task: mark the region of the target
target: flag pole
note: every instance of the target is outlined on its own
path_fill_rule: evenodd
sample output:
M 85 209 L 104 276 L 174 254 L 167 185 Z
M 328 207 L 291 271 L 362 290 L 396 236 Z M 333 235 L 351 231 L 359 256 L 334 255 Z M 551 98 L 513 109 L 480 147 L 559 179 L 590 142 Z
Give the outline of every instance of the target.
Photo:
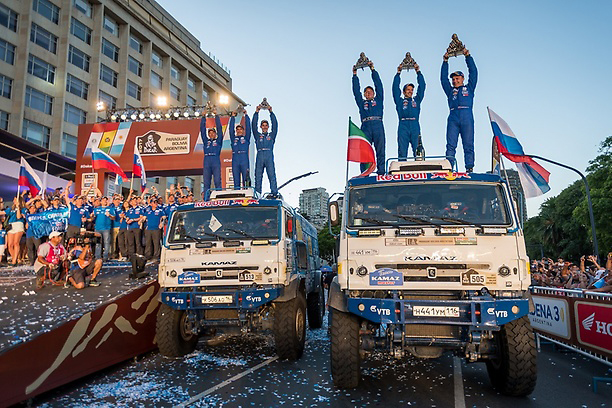
M 578 170 L 572 167 L 549 159 L 536 155 L 529 155 L 527 154 L 524 156 L 545 161 L 556 165 L 573 171 L 577 173 L 581 178 L 584 183 L 586 193 L 591 226 L 594 251 L 595 258 L 599 256 L 598 248 L 598 244 L 596 235 L 594 215 L 593 210 L 590 192 L 589 185 L 587 180 L 585 176 Z
M 345 183 L 348 181 L 349 165 L 349 161 L 347 156 L 346 164 L 346 168 Z M 350 128 L 351 118 L 349 115 L 349 122 L 348 133 L 350 136 Z M 349 140 L 347 137 L 347 152 L 348 150 L 348 146 Z

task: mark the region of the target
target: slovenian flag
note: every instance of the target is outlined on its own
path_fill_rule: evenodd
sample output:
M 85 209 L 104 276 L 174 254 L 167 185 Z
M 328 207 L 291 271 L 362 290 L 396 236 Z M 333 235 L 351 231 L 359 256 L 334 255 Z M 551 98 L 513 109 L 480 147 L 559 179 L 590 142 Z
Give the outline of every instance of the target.
M 517 168 L 523 189 L 527 198 L 536 197 L 550 191 L 549 180 L 550 173 L 540 165 L 532 158 L 525 154 L 521 145 L 516 137 L 506 122 L 493 111 L 488 108 L 490 118 L 494 136 L 494 140 L 500 153 L 511 161 L 515 163 Z
M 144 191 L 146 187 L 146 174 L 144 166 L 141 155 L 136 145 L 134 146 L 133 165 L 133 169 L 132 171 L 134 176 L 140 177 L 141 181 L 141 191 Z
M 21 159 L 20 168 L 18 182 L 18 186 L 28 187 L 30 191 L 32 196 L 36 196 L 42 188 L 42 183 L 40 179 L 33 169 L 22 156 Z
M 369 176 L 376 168 L 376 156 L 371 142 L 362 130 L 357 127 L 349 117 L 349 133 L 348 138 L 347 161 L 369 164 L 368 168 L 358 177 Z
M 127 177 L 121 168 L 115 160 L 111 158 L 108 154 L 96 147 L 93 147 L 91 151 L 92 165 L 94 170 L 105 169 L 116 174 L 124 179 L 127 179 Z

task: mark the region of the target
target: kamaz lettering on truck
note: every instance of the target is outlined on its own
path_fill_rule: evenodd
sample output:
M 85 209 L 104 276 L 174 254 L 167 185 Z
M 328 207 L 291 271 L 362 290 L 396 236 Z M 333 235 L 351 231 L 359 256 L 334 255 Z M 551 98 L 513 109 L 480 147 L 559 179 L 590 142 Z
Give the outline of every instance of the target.
M 272 330 L 278 355 L 286 359 L 297 359 L 303 354 L 307 314 L 310 328 L 321 328 L 325 311 L 318 252 L 317 231 L 310 223 L 281 199 L 254 199 L 252 190 L 212 191 L 210 200 L 180 206 L 172 215 L 163 245 L 158 278 L 162 291 L 156 331 L 160 352 L 167 356 L 181 356 L 194 350 L 199 337 L 212 339 L 225 335 Z
M 399 359 L 407 354 L 423 358 L 436 358 L 449 350 L 471 362 L 485 362 L 493 386 L 504 394 L 522 396 L 532 393 L 536 380 L 536 357 L 535 340 L 528 316 L 530 273 L 523 235 L 507 184 L 497 174 L 454 173 L 450 164 L 446 159 L 408 162 L 391 162 L 389 174 L 348 180 L 342 203 L 342 223 L 339 238 L 338 275 L 330 285 L 331 365 L 334 385 L 345 388 L 356 387 L 360 380 L 360 361 L 373 350 L 382 349 Z M 330 225 L 340 225 L 340 203 L 330 202 Z

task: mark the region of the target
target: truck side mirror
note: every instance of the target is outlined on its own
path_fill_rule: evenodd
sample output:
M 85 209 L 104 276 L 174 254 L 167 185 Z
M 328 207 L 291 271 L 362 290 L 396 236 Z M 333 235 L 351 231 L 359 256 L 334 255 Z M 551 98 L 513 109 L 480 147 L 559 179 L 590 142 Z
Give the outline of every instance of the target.
M 330 224 L 331 226 L 335 226 L 339 225 L 340 221 L 339 212 L 339 206 L 337 201 L 335 201 L 329 203 L 329 216 Z

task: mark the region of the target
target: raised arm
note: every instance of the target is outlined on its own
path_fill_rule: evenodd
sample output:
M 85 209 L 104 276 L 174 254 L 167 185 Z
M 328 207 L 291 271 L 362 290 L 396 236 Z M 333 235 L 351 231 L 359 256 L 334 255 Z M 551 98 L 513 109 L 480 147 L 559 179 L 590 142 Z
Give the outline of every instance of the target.
M 360 84 L 359 79 L 356 73 L 354 73 L 352 77 L 352 88 L 355 100 L 358 106 L 360 106 L 363 100 L 363 99 L 360 88 Z
M 246 110 L 244 111 L 244 115 L 245 121 L 244 119 L 245 127 L 245 139 L 248 141 L 250 139 L 251 135 L 251 123 L 247 113 L 246 114 Z
M 64 190 L 63 194 L 66 205 L 70 205 L 71 203 L 71 201 L 69 197 L 69 190 L 72 184 L 72 181 L 69 181 L 64 189 Z
M 372 67 L 372 72 L 371 74 L 375 89 L 375 97 L 378 101 L 382 102 L 384 98 L 384 93 L 382 81 L 381 82 L 380 76 L 376 70 Z
M 235 124 L 235 116 L 233 115 L 230 116 L 228 127 L 229 125 L 229 134 L 231 143 L 233 144 L 235 137 L 235 128 L 234 130 Z
M 217 132 L 218 144 L 217 149 L 219 154 L 220 154 L 223 144 L 223 137 L 224 137 L 223 133 L 223 129 L 219 115 L 215 115 L 215 123 Z
M 394 77 L 392 85 L 392 94 L 396 107 L 400 107 L 402 103 L 401 97 L 400 82 L 401 78 L 400 77 L 400 72 L 398 72 Z
M 207 137 L 206 120 L 207 120 L 206 116 L 204 116 L 201 118 L 200 125 L 200 133 L 203 144 L 204 143 L 206 142 Z
M 420 70 L 417 70 L 417 81 L 418 87 L 415 99 L 416 99 L 416 101 L 420 103 L 423 100 L 426 87 L 426 83 L 425 82 L 424 77 Z
M 255 139 L 260 136 L 260 134 L 258 130 L 258 126 L 259 118 L 258 111 L 256 111 L 253 116 L 252 123 L 252 133 Z
M 277 135 L 278 128 L 278 124 L 277 119 L 275 115 L 270 108 L 270 117 L 272 126 L 271 135 L 272 140 L 276 140 L 275 139 Z
M 473 57 L 469 54 L 468 50 L 466 57 L 466 62 L 468 69 L 468 85 L 467 83 L 468 88 L 470 88 L 472 92 L 475 90 L 477 83 L 478 78 L 478 74 L 476 66 Z
M 448 61 L 446 57 L 442 64 L 441 69 L 441 74 L 440 76 L 441 84 L 445 93 L 449 98 L 450 96 L 452 91 L 452 87 L 450 82 L 448 78 L 449 75 L 448 70 L 449 72 Z

